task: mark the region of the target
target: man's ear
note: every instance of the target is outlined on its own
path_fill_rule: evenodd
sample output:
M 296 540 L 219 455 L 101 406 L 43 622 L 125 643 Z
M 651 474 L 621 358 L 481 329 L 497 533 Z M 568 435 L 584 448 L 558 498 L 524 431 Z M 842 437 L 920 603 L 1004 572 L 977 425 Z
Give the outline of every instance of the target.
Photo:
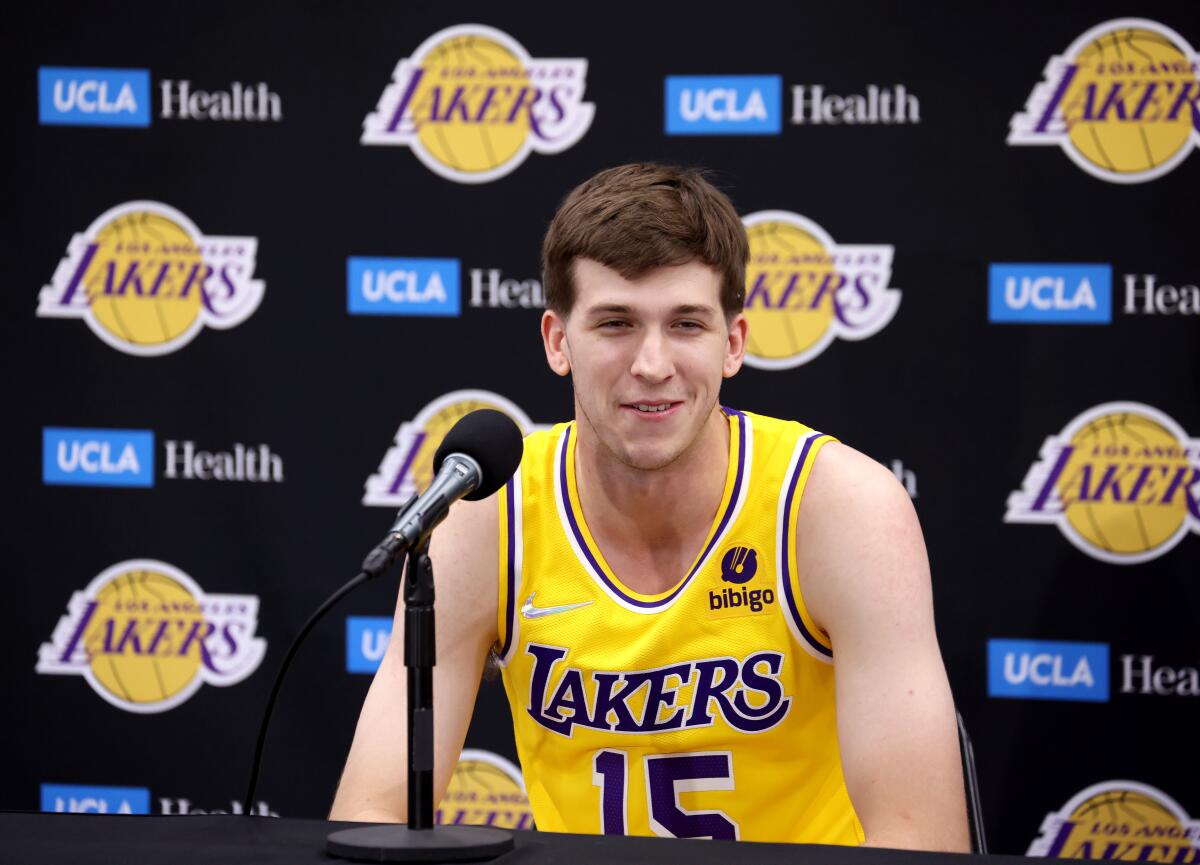
M 569 354 L 569 347 L 566 342 L 566 320 L 553 310 L 546 310 L 543 314 L 541 322 L 541 332 L 548 364 L 555 373 L 561 376 L 567 376 L 571 370 L 571 364 Z
M 723 364 L 723 377 L 729 378 L 736 374 L 742 366 L 745 353 L 748 330 L 748 323 L 743 313 L 739 313 L 729 322 L 725 356 Z

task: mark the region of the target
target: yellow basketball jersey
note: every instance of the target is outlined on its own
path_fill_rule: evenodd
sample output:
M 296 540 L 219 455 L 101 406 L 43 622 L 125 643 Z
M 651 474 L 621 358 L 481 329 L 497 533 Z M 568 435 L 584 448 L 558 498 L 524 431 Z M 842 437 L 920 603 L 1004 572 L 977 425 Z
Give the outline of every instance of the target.
M 499 656 L 528 794 L 538 829 L 551 831 L 839 844 L 860 844 L 864 836 L 845 787 L 836 734 L 832 653 L 829 638 L 814 625 L 801 598 L 796 572 L 795 529 L 800 499 L 819 448 L 831 439 L 802 425 L 727 409 L 731 451 L 722 502 L 698 559 L 674 587 L 659 595 L 643 595 L 626 588 L 609 568 L 590 534 L 580 507 L 575 477 L 575 424 L 564 424 L 526 437 L 522 466 L 500 496 Z

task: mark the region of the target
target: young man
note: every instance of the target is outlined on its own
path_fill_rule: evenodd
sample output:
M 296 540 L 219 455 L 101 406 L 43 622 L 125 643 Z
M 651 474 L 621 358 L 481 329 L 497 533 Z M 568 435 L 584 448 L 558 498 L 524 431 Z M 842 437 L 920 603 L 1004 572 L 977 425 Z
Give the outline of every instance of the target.
M 438 577 L 436 795 L 443 794 L 462 746 L 486 659 L 493 654 L 503 671 L 528 793 L 539 829 L 966 850 L 968 837 L 953 705 L 935 636 L 927 559 L 910 498 L 886 468 L 806 426 L 728 409 L 719 404 L 720 383 L 740 370 L 746 343 L 745 294 L 746 234 L 730 202 L 694 171 L 641 163 L 603 171 L 571 192 L 550 225 L 543 252 L 548 307 L 541 328 L 548 364 L 574 385 L 575 421 L 526 438 L 522 467 L 504 490 L 485 502 L 457 504 L 432 539 Z M 368 693 L 331 818 L 394 822 L 405 818 L 405 745 L 401 607 L 389 651 Z

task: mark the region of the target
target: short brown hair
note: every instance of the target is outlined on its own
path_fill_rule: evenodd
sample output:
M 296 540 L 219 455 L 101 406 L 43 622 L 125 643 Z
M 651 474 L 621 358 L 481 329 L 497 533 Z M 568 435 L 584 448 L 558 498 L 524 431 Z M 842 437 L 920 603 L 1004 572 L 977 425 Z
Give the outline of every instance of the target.
M 657 267 L 680 265 L 697 259 L 715 270 L 721 278 L 720 301 L 726 316 L 742 311 L 745 297 L 745 269 L 749 252 L 746 231 L 728 196 L 716 189 L 700 170 L 652 163 L 634 163 L 606 169 L 571 190 L 552 220 L 543 243 L 543 272 L 547 306 L 565 317 L 574 305 L 573 261 L 586 257 L 614 270 L 627 279 L 635 279 Z

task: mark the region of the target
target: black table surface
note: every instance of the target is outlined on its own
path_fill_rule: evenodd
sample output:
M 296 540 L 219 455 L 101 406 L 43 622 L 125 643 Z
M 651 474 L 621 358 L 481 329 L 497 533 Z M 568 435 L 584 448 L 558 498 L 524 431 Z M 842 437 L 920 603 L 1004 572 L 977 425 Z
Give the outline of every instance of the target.
M 363 824 L 237 815 L 153 816 L 0 812 L 0 862 L 28 865 L 205 865 L 212 863 L 262 863 L 266 865 L 339 862 L 325 854 L 325 838 L 330 832 Z M 587 865 L 594 863 L 676 863 L 694 865 L 713 863 L 787 863 L 805 865 L 909 865 L 920 862 L 944 865 L 1033 861 L 1011 856 L 975 856 L 812 845 L 771 844 L 579 835 L 523 831 L 514 833 L 515 849 L 495 862 L 529 865 L 544 863 Z

